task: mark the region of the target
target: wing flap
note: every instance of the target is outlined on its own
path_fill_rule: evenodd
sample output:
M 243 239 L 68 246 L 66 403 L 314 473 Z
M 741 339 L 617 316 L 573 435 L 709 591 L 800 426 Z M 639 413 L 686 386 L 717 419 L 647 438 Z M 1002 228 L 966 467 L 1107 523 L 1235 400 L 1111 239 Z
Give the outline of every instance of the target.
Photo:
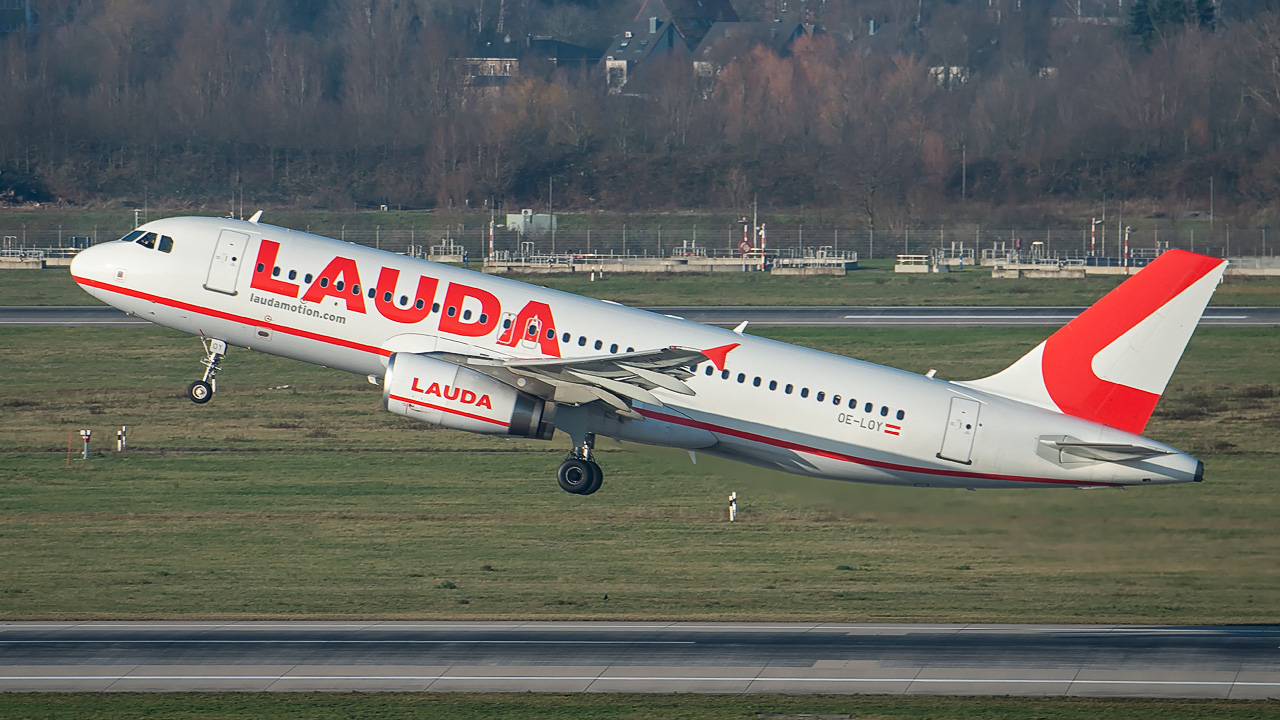
M 516 384 L 524 391 L 560 402 L 575 400 L 582 402 L 598 400 L 607 404 L 621 415 L 640 418 L 631 408 L 628 400 L 659 406 L 665 405 L 652 391 L 659 389 L 688 396 L 697 394 L 684 382 L 695 374 L 690 368 L 713 359 L 700 350 L 672 346 L 667 348 L 610 355 L 565 359 L 506 359 L 471 357 L 464 360 L 468 366 L 496 377 L 517 378 Z

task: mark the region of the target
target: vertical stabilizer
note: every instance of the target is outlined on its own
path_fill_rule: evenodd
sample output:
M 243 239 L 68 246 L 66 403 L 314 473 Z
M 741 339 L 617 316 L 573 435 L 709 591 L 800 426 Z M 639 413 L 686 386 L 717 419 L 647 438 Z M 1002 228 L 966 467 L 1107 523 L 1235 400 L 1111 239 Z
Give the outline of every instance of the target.
M 1178 250 L 1170 250 L 1116 288 L 1007 369 L 989 377 L 959 384 L 1133 432 L 1142 433 L 1226 267 L 1227 261 Z

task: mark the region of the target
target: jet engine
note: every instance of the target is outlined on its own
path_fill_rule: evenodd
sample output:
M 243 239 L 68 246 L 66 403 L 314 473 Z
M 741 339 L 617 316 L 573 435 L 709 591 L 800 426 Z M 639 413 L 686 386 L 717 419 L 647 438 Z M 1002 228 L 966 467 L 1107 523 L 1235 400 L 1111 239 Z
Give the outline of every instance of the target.
M 522 392 L 511 386 L 482 373 L 454 363 L 422 355 L 399 352 L 390 356 L 384 380 L 383 406 L 390 412 L 416 420 L 454 429 L 484 434 L 550 439 L 554 429 L 544 416 L 546 405 L 544 400 Z

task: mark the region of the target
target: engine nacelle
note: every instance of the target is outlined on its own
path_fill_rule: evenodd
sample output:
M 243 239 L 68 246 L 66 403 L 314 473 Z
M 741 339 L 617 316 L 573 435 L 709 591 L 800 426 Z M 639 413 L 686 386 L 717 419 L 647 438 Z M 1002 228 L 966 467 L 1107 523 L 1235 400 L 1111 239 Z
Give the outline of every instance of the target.
M 416 420 L 454 429 L 484 434 L 550 439 L 555 428 L 544 420 L 545 401 L 479 372 L 450 362 L 412 353 L 393 353 L 389 359 L 384 381 L 383 405 L 390 412 Z

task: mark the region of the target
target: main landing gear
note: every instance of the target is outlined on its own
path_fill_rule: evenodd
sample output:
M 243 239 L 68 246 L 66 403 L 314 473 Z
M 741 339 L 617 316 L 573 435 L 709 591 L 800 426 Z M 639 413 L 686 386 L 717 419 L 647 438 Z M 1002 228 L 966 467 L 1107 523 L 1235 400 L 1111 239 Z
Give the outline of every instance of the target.
M 600 489 L 603 479 L 603 472 L 593 458 L 594 434 L 587 433 L 581 443 L 575 443 L 573 450 L 560 466 L 557 476 L 558 485 L 567 492 L 582 495 L 590 495 Z
M 224 341 L 210 338 L 207 342 L 202 338 L 207 354 L 206 358 L 201 361 L 206 368 L 203 378 L 192 383 L 187 390 L 187 396 L 193 402 L 199 404 L 207 403 L 212 397 L 216 389 L 216 376 L 221 368 L 221 361 L 225 356 L 227 347 Z

